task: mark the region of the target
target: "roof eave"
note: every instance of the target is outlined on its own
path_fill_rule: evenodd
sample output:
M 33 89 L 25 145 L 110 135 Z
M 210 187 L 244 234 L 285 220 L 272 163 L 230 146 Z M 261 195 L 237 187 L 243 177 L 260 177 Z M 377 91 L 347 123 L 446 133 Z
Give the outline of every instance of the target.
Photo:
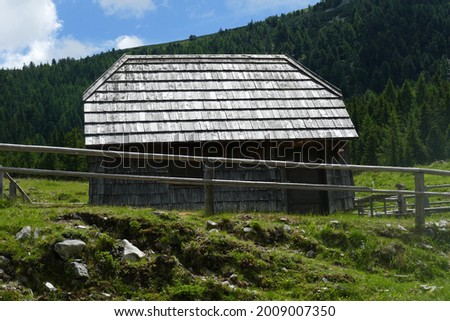
M 343 96 L 340 88 L 336 87 L 320 76 L 306 67 L 287 55 L 283 55 L 284 58 L 291 64 L 313 79 L 321 84 L 328 90 L 335 94 L 341 98 L 343 98 Z
M 86 101 L 99 87 L 117 71 L 131 56 L 125 54 L 100 76 L 91 86 L 87 88 L 83 94 L 83 98 L 82 96 L 83 101 Z

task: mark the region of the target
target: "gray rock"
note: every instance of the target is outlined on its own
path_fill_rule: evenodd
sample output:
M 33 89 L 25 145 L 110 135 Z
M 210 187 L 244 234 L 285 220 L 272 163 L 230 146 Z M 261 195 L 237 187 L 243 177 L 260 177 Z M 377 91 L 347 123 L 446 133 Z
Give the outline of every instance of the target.
M 334 226 L 337 226 L 341 223 L 339 221 L 335 220 L 331 220 L 329 223 Z
M 12 278 L 2 269 L 0 269 L 0 280 L 8 281 Z
M 47 282 L 44 284 L 47 289 L 52 292 L 57 291 L 57 289 L 49 282 Z
M 253 229 L 250 227 L 244 227 L 243 230 L 244 233 L 248 233 L 253 232 Z
M 437 223 L 437 226 L 441 228 L 446 228 L 448 224 L 448 222 L 444 220 L 441 220 L 441 221 Z
M 89 275 L 87 267 L 85 264 L 77 262 L 71 262 L 70 264 L 69 262 L 69 267 L 72 273 L 78 278 L 89 278 Z
M 208 231 L 210 232 L 208 233 L 212 233 L 210 234 L 215 233 L 219 233 L 219 230 L 217 229 L 212 229 Z
M 408 231 L 406 228 L 399 224 L 398 223 L 397 228 L 400 229 L 402 231 Z
M 430 245 L 425 243 L 422 243 L 422 247 L 426 249 L 430 249 L 429 250 L 433 249 L 433 246 Z
M 40 237 L 40 233 L 42 231 L 38 228 L 36 228 L 33 234 L 34 239 L 38 239 Z
M 213 221 L 208 220 L 207 222 L 207 226 L 206 224 L 207 229 L 212 229 L 217 228 L 218 225 L 219 224 Z
M 279 219 L 279 221 L 287 223 L 288 222 L 290 221 L 286 218 L 283 217 Z
M 86 245 L 84 241 L 78 240 L 74 240 L 70 239 L 62 242 L 59 242 L 54 245 L 54 249 L 60 256 L 62 258 L 65 260 L 70 259 L 68 258 L 73 258 L 81 254 L 81 253 L 84 249 Z
M 238 280 L 238 275 L 233 273 L 230 277 L 229 276 L 230 281 L 234 282 Z
M 426 291 L 434 292 L 437 288 L 436 286 L 422 285 L 420 285 L 420 289 Z
M 22 240 L 27 239 L 31 237 L 31 228 L 30 226 L 26 226 L 20 230 L 16 235 L 16 240 Z
M 0 256 L 0 267 L 3 269 L 8 269 L 10 267 L 11 261 L 7 258 L 4 256 Z
M 122 243 L 124 247 L 124 250 L 122 259 L 125 260 L 129 261 L 134 262 L 141 260 L 145 255 L 143 252 L 127 240 L 123 238 Z
M 283 227 L 283 230 L 287 232 L 291 231 L 291 227 L 289 225 L 285 224 Z
M 311 250 L 307 252 L 306 255 L 307 258 L 314 258 L 316 255 L 314 251 L 312 250 Z

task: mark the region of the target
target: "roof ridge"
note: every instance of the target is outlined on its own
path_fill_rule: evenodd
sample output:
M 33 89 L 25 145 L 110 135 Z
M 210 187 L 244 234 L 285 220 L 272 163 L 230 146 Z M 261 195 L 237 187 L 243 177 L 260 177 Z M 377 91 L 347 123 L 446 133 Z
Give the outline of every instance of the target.
M 271 59 L 275 58 L 280 59 L 285 59 L 286 55 L 282 54 L 162 54 L 158 55 L 128 55 L 128 57 L 135 59 L 143 59 L 141 58 L 150 59 L 159 59 L 164 58 L 168 59 L 173 58 L 250 58 Z

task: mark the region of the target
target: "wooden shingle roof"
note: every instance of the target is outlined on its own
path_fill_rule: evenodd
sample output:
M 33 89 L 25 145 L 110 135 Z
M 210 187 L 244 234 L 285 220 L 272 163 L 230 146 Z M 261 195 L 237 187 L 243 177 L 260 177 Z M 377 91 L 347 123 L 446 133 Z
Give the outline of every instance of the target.
M 340 90 L 325 81 L 299 63 L 284 55 L 182 55 L 134 56 L 124 55 L 84 93 L 85 137 L 86 146 L 123 143 L 253 140 L 295 140 L 333 138 L 356 138 L 357 134 L 343 102 Z

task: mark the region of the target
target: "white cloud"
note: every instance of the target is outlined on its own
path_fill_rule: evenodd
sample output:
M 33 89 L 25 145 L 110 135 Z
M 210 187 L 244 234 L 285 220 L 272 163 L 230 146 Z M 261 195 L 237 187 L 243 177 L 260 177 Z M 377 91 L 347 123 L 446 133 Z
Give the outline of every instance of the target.
M 71 37 L 67 37 L 65 38 L 57 40 L 54 47 L 52 48 L 53 56 L 50 53 L 49 57 L 55 58 L 57 59 L 70 57 L 75 58 L 82 58 L 99 52 L 105 49 L 104 48 L 87 43 L 84 43 L 78 40 Z
M 245 14 L 253 13 L 262 11 L 270 9 L 274 9 L 278 8 L 283 9 L 299 9 L 317 1 L 307 0 L 245 0 L 226 0 L 226 5 L 235 11 Z
M 132 16 L 137 17 L 143 16 L 146 12 L 155 10 L 156 6 L 153 0 L 93 0 L 98 3 L 107 15 L 118 15 L 123 18 Z
M 125 35 L 110 41 L 106 41 L 99 45 L 84 42 L 69 36 L 60 38 L 59 34 L 62 29 L 62 21 L 58 20 L 57 10 L 52 0 L 0 0 L 0 68 L 20 68 L 32 62 L 36 64 L 49 62 L 53 59 L 58 59 L 70 57 L 75 58 L 80 58 L 113 48 L 122 49 L 144 45 L 144 41 L 136 36 L 131 36 Z
M 69 57 L 79 58 L 97 52 L 102 49 L 92 45 L 83 43 L 70 37 L 58 38 L 58 34 L 62 28 L 62 22 L 58 18 L 56 7 L 52 0 L 23 0 L 19 1 L 15 0 L 2 0 L 0 3 L 0 68 L 20 68 L 32 62 L 36 64 L 49 62 L 53 58 L 57 59 Z
M 144 45 L 144 41 L 140 38 L 136 36 L 123 35 L 125 36 L 123 36 L 118 37 L 115 41 L 115 48 L 118 49 L 124 49 L 137 47 L 142 46 Z
M 55 39 L 58 32 L 62 27 L 62 23 L 58 18 L 55 6 L 52 0 L 43 0 L 39 1 L 31 0 L 2 0 L 0 3 L 0 67 L 22 67 L 23 64 L 32 61 L 39 62 L 46 61 L 48 55 L 55 43 Z
M 197 19 L 203 19 L 212 18 L 216 16 L 216 13 L 214 9 L 211 9 L 211 10 L 200 12 L 194 10 L 190 10 L 189 14 L 189 18 L 192 19 L 196 20 Z
M 37 42 L 46 42 L 52 39 L 58 30 L 62 27 L 61 23 L 58 19 L 55 4 L 50 0 L 43 0 L 39 1 L 31 0 L 2 0 L 0 3 L 0 52 L 11 51 L 28 47 L 30 43 Z
M 0 68 L 20 68 L 32 62 L 36 64 L 43 63 L 48 63 L 53 59 L 59 60 L 58 59 L 70 57 L 75 58 L 80 58 L 100 52 L 106 48 L 96 46 L 79 41 L 70 37 L 59 39 L 53 38 L 46 41 L 34 41 L 29 44 L 25 50 L 8 51 L 0 54 Z

